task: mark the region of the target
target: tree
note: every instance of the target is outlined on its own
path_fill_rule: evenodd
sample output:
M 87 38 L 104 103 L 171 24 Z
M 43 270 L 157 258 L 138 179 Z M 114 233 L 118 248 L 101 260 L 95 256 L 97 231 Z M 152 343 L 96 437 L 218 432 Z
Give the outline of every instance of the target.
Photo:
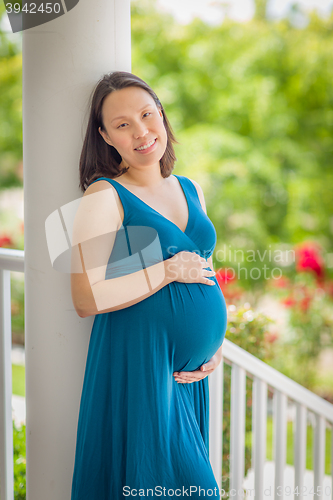
M 9 35 L 0 29 L 0 86 L 1 90 L 0 95 L 0 188 L 8 187 L 12 185 L 22 185 L 22 181 L 19 176 L 17 171 L 22 157 L 22 72 L 21 33 Z M 4 4 L 0 2 L 0 22 L 6 14 Z
M 244 25 L 227 19 L 219 26 L 211 27 L 197 19 L 187 26 L 178 25 L 171 16 L 165 15 L 155 9 L 153 1 L 132 3 L 132 26 L 133 72 L 147 80 L 158 93 L 181 143 L 176 149 L 178 171 L 199 181 L 205 191 L 209 215 L 215 225 L 219 238 L 218 245 L 225 243 L 237 248 L 264 250 L 282 241 L 291 245 L 306 238 L 317 238 L 329 252 L 333 247 L 333 233 L 331 215 L 333 211 L 332 135 L 333 91 L 331 84 L 333 77 L 333 18 L 323 20 L 313 13 L 306 28 L 297 30 L 288 19 L 277 22 L 256 18 Z
M 266 18 L 267 6 L 267 0 L 255 0 L 255 18 L 261 20 Z

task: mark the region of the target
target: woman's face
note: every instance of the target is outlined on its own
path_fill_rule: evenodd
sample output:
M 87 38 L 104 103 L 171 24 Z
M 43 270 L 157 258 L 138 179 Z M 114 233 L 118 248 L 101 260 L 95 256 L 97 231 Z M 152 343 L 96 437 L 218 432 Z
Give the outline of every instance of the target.
M 163 121 L 162 111 L 158 108 L 150 94 L 140 87 L 128 87 L 123 89 L 111 92 L 104 100 L 102 110 L 103 121 L 107 134 L 99 127 L 99 131 L 106 142 L 111 145 L 117 150 L 125 164 L 135 168 L 139 168 L 158 164 L 165 151 L 167 143 L 167 133 Z

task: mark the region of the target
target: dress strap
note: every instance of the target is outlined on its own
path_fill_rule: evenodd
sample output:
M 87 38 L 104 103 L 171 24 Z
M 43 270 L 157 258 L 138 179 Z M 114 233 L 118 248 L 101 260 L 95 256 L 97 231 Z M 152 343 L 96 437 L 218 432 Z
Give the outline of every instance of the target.
M 189 178 L 182 175 L 176 175 L 174 174 L 180 181 L 190 196 L 193 202 L 198 203 L 201 208 L 202 208 L 201 202 L 199 198 L 197 190 L 195 186 L 191 180 Z

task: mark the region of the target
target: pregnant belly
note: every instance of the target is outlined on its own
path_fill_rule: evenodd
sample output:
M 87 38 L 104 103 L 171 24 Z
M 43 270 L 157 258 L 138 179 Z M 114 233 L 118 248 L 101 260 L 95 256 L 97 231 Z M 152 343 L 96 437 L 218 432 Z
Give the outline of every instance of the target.
M 196 370 L 210 359 L 223 343 L 227 324 L 227 310 L 224 297 L 215 277 L 211 277 L 215 282 L 214 286 L 198 283 L 191 283 L 171 282 L 149 297 L 129 307 L 109 313 L 103 319 L 96 315 L 96 329 L 105 331 L 105 335 L 110 335 L 111 343 L 110 350 L 118 362 L 127 363 L 134 370 L 145 365 L 147 373 L 156 373 L 159 369 L 164 370 L 166 363 L 171 371 L 191 371 Z M 104 328 L 98 326 L 103 320 L 107 322 Z
M 160 319 L 168 326 L 166 330 L 168 337 L 169 346 L 173 355 L 173 370 L 178 371 L 184 370 L 189 371 L 196 370 L 213 356 L 222 344 L 225 335 L 227 323 L 227 310 L 225 300 L 221 290 L 214 276 L 215 285 L 213 286 L 197 283 L 187 283 L 173 282 L 161 290 L 163 297 L 161 297 L 164 307 Z

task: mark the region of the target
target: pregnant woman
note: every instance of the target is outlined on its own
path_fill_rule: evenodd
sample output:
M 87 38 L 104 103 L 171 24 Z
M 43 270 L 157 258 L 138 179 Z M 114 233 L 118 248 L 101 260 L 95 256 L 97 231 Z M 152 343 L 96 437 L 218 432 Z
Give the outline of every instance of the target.
M 171 175 L 176 160 L 172 144 L 176 142 L 163 107 L 153 90 L 143 81 L 131 73 L 115 72 L 106 75 L 98 82 L 92 94 L 88 124 L 80 161 L 80 186 L 84 193 L 74 221 L 72 266 L 71 287 L 74 306 L 80 317 L 95 316 L 90 338 L 79 412 L 71 500 L 118 500 L 128 497 L 166 498 L 170 497 L 200 499 L 204 497 L 221 498 L 209 459 L 208 413 L 209 409 L 208 375 L 218 366 L 227 323 L 226 303 L 213 271 L 212 255 L 216 242 L 216 231 L 206 213 L 204 197 L 199 184 L 182 175 Z

